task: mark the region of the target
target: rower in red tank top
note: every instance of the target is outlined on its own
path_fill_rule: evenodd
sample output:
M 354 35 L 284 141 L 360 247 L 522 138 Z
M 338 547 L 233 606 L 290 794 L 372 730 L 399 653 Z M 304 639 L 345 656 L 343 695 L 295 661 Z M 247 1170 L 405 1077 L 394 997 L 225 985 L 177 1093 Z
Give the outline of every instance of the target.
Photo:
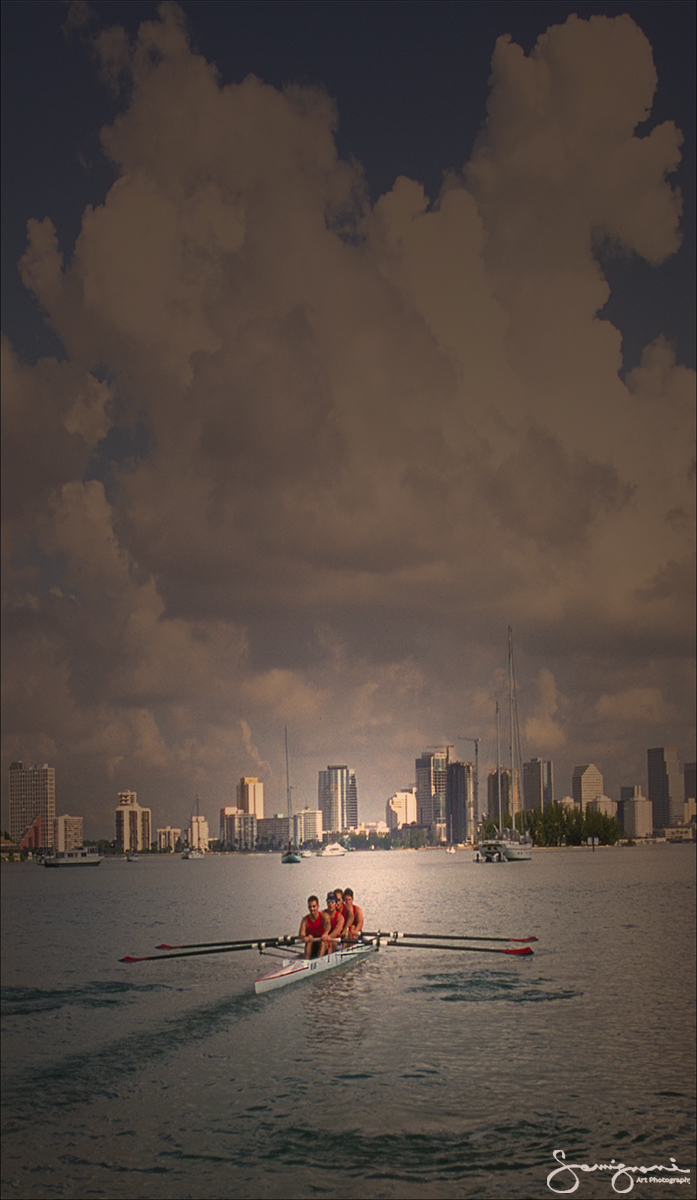
M 362 909 L 356 904 L 352 888 L 347 888 L 343 891 L 345 911 L 345 924 L 343 936 L 344 941 L 357 941 L 363 931 L 364 918 Z
M 321 957 L 328 952 L 328 936 L 330 924 L 326 913 L 320 911 L 318 897 L 313 895 L 308 898 L 308 912 L 301 921 L 299 937 L 305 941 L 305 958 L 312 958 Z
M 327 907 L 323 914 L 328 920 L 329 942 L 329 952 L 333 953 L 339 948 L 341 935 L 344 924 L 344 918 L 337 909 L 337 902 L 335 892 L 330 892 L 327 896 Z

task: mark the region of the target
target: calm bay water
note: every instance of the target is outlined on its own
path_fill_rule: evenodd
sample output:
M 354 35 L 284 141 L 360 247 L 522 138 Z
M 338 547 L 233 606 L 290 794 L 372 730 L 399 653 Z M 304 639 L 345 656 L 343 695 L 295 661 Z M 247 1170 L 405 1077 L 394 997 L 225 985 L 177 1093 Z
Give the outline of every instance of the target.
M 211 1198 L 368 1200 L 372 1198 L 546 1197 L 556 1149 L 576 1163 L 676 1164 L 690 1170 L 690 1184 L 638 1184 L 634 1192 L 695 1197 L 694 976 L 695 846 L 657 846 L 600 850 L 535 851 L 531 863 L 476 865 L 470 852 L 375 852 L 285 866 L 276 855 L 104 862 L 97 870 L 47 871 L 32 864 L 3 866 L 3 1197 Z M 533 958 L 386 947 L 357 965 L 262 997 L 254 995 L 253 979 L 275 964 L 251 952 L 125 966 L 121 955 L 153 953 L 157 942 L 192 942 L 296 932 L 308 893 L 351 884 L 370 928 L 539 936 Z M 613 1197 L 610 1172 L 580 1173 L 578 1198 Z M 568 1175 L 557 1180 L 559 1190 L 574 1184 Z

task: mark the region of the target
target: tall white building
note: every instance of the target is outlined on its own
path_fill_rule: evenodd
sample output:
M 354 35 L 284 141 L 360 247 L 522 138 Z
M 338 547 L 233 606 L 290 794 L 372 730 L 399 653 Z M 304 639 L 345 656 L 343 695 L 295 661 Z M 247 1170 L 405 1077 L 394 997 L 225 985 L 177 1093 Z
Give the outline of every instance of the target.
M 294 839 L 295 843 L 300 846 L 307 842 L 321 842 L 323 837 L 322 810 L 311 810 L 307 808 L 293 815 Z
M 263 783 L 255 777 L 242 777 L 237 787 L 237 807 L 241 812 L 253 814 L 260 820 L 264 818 L 264 794 Z
M 599 769 L 594 764 L 584 764 L 574 768 L 572 779 L 572 795 L 575 803 L 581 807 L 583 813 L 585 814 L 588 803 L 602 796 L 604 792 L 603 777 Z
M 430 826 L 441 841 L 446 839 L 446 802 L 448 749 L 433 751 L 425 750 L 420 757 L 415 760 L 417 807 L 417 820 L 419 825 Z
M 158 851 L 175 852 L 177 843 L 181 838 L 181 829 L 168 826 L 164 828 L 158 828 L 157 833 L 157 837 Z
M 203 852 L 207 852 L 209 848 L 209 826 L 206 818 L 197 813 L 191 816 L 189 825 L 186 832 L 186 839 L 190 848 L 199 850 Z
M 389 798 L 386 804 L 386 822 L 390 831 L 402 828 L 403 824 L 409 825 L 417 822 L 417 793 L 415 787 L 409 790 L 398 791 Z
M 150 851 L 151 835 L 151 810 L 138 804 L 136 792 L 126 791 L 118 793 L 119 803 L 115 811 L 116 843 L 119 850 L 124 853 L 135 851 Z
M 653 831 L 653 807 L 652 802 L 641 794 L 641 789 L 636 787 L 633 796 L 624 800 L 623 809 L 623 825 L 625 836 L 632 839 L 645 838 L 651 838 Z
M 54 818 L 54 849 L 61 852 L 81 848 L 83 844 L 83 818 L 65 814 Z
M 41 818 L 41 845 L 45 849 L 54 847 L 55 794 L 55 769 L 50 767 L 45 763 L 41 766 L 18 761 L 11 764 L 9 770 L 9 790 L 10 836 L 13 842 L 19 842 L 37 816 Z
M 319 771 L 318 788 L 318 806 L 322 814 L 322 823 L 324 831 L 332 833 L 339 833 L 352 827 L 357 828 L 357 788 L 355 771 L 345 765 L 329 765 L 326 770 Z

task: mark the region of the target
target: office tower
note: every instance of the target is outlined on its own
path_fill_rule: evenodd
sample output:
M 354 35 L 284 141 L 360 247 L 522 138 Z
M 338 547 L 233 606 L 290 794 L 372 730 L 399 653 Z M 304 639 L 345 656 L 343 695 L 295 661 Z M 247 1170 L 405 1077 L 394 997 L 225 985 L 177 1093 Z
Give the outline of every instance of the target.
M 124 853 L 135 851 L 149 850 L 151 839 L 151 810 L 138 804 L 137 799 L 137 793 L 129 791 L 118 792 L 119 804 L 115 811 L 116 843 L 119 850 Z
M 263 783 L 255 777 L 242 777 L 237 787 L 237 808 L 244 813 L 253 813 L 258 819 L 263 819 L 264 813 Z
M 417 807 L 417 821 L 419 825 L 431 827 L 437 838 L 445 841 L 446 833 L 446 821 L 445 808 L 447 780 L 448 749 L 425 751 L 415 760 Z
M 617 802 L 606 796 L 602 795 L 588 802 L 586 812 L 597 812 L 605 816 L 613 818 L 617 817 L 618 811 L 618 806 Z
M 355 771 L 344 765 L 329 765 L 326 770 L 319 771 L 318 788 L 318 806 L 322 814 L 322 824 L 325 832 L 338 833 L 352 826 L 357 827 L 357 788 Z
M 18 761 L 11 764 L 9 770 L 9 790 L 10 836 L 13 842 L 19 842 L 37 816 L 41 819 L 41 847 L 47 850 L 54 847 L 55 794 L 55 770 L 46 764 L 39 766 Z
M 206 818 L 197 812 L 191 816 L 189 825 L 186 831 L 186 840 L 190 848 L 199 850 L 203 852 L 207 852 L 209 848 L 209 826 Z
M 594 764 L 585 764 L 574 768 L 572 779 L 572 795 L 575 803 L 581 807 L 583 813 L 585 814 L 588 802 L 594 800 L 603 795 L 604 787 L 602 774 Z
M 652 837 L 653 829 L 652 802 L 643 796 L 641 787 L 636 785 L 622 787 L 620 805 L 618 816 L 621 821 L 625 836 L 632 839 Z
M 63 852 L 70 850 L 82 848 L 83 844 L 83 818 L 65 814 L 54 819 L 54 850 Z
M 684 785 L 681 775 L 676 748 L 659 747 L 647 750 L 648 770 L 648 797 L 653 805 L 653 814 L 654 828 L 658 829 L 680 824 L 684 814 Z
M 386 805 L 386 822 L 390 831 L 403 828 L 401 826 L 417 823 L 417 803 L 416 788 L 399 791 L 389 798 Z
M 446 785 L 446 837 L 450 844 L 463 843 L 476 837 L 474 806 L 474 764 L 456 761 L 448 763 Z
M 553 764 L 551 760 L 541 760 L 537 758 L 533 758 L 527 762 L 523 762 L 523 805 L 525 810 L 542 809 L 553 802 Z
M 500 787 L 501 815 L 502 819 L 511 814 L 517 813 L 520 809 L 519 773 L 515 770 L 512 778 L 510 768 L 501 768 L 500 773 Z M 493 770 L 489 775 L 487 781 L 487 818 L 498 823 L 499 819 L 499 785 L 497 779 L 497 771 Z
M 697 762 L 685 763 L 684 770 L 684 802 L 697 799 Z

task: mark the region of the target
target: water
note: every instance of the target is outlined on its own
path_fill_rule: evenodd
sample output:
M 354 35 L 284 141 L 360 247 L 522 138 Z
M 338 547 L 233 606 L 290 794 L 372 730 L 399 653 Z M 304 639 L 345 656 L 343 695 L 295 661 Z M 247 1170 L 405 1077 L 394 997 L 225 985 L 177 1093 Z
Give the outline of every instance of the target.
M 468 852 L 377 852 L 283 866 L 278 856 L 222 856 L 189 863 L 176 859 L 107 860 L 97 869 L 49 872 L 32 864 L 3 866 L 3 1197 L 217 1198 L 361 1198 L 546 1197 L 556 1149 L 577 1163 L 676 1164 L 692 1172 L 670 1195 L 694 1196 L 694 846 L 657 846 L 600 850 L 535 851 L 531 863 L 476 865 Z M 349 968 L 257 998 L 252 980 L 275 964 L 250 952 L 124 966 L 121 955 L 153 953 L 157 942 L 190 942 L 296 932 L 307 894 L 351 884 L 370 928 L 539 936 L 533 958 L 388 947 Z M 578 1198 L 614 1197 L 609 1171 L 580 1174 Z

